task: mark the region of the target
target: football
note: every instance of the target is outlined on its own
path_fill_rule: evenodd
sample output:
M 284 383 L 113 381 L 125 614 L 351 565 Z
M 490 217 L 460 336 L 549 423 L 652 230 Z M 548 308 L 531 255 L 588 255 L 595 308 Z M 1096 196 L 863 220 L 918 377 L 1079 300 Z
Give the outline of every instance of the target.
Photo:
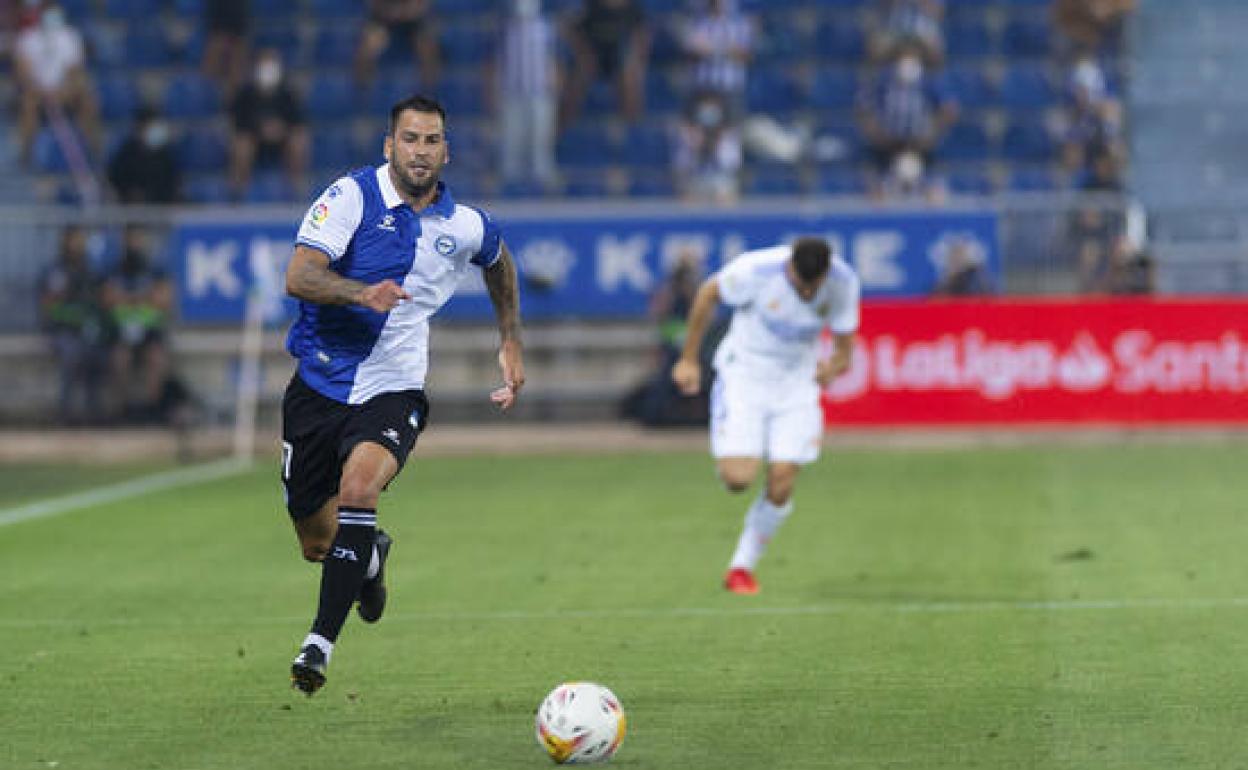
M 626 733 L 626 718 L 620 700 L 605 686 L 590 682 L 571 682 L 561 684 L 552 690 L 541 703 L 536 714 L 536 740 L 557 764 L 586 764 L 604 762 L 617 751 Z

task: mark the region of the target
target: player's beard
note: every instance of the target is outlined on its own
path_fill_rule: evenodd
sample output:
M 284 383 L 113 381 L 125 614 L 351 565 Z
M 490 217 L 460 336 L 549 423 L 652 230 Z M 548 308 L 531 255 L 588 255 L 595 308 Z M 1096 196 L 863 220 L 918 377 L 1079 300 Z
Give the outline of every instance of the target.
M 413 177 L 408 169 L 404 167 L 396 168 L 397 176 L 404 192 L 412 197 L 419 198 L 429 193 L 437 184 L 440 179 L 441 167 L 429 166 L 430 173 L 428 178 L 423 181 Z

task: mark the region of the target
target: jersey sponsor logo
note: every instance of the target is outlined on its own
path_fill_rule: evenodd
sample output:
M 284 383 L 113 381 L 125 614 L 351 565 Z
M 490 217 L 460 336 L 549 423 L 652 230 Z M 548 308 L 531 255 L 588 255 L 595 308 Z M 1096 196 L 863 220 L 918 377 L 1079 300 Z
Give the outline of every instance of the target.
M 339 560 L 358 562 L 359 560 L 355 550 L 342 546 L 335 546 L 331 555 L 331 558 Z
M 393 428 L 388 428 L 382 431 L 382 436 L 396 444 L 400 444 L 400 436 L 398 431 Z
M 395 232 L 396 230 L 394 214 L 386 214 L 378 224 L 376 229 L 384 230 L 390 232 Z
M 450 256 L 456 250 L 457 244 L 455 239 L 449 235 L 440 235 L 435 241 L 434 245 L 437 252 L 443 256 Z
M 421 413 L 417 410 L 413 410 L 410 414 L 408 418 L 408 423 L 414 428 L 419 428 Z
M 316 204 L 311 213 L 310 220 L 310 224 L 315 227 L 318 227 L 325 222 L 328 217 L 329 211 L 328 207 L 323 201 Z

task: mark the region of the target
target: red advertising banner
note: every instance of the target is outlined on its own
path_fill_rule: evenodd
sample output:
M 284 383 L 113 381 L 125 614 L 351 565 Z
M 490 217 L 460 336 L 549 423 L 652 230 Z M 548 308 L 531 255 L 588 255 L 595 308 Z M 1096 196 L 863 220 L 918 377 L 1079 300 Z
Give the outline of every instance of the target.
M 825 420 L 829 425 L 1073 423 L 1130 424 L 1186 423 L 1191 424 L 1248 423 L 1248 300 L 1145 300 L 900 302 L 865 304 L 854 366 L 824 393 Z

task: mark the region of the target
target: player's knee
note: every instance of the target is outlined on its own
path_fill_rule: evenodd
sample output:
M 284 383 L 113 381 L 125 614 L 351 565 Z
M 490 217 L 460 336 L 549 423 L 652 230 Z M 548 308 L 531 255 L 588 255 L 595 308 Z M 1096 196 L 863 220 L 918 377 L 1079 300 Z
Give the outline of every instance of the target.
M 357 478 L 347 475 L 341 480 L 339 492 L 339 506 L 358 508 L 376 508 L 380 493 L 373 485 Z
M 302 548 L 303 556 L 307 562 L 322 562 L 328 555 L 330 551 L 330 544 L 321 542 L 315 542 L 313 543 L 303 543 Z
M 747 475 L 737 471 L 726 470 L 720 472 L 720 478 L 726 489 L 730 492 L 735 494 L 744 492 L 749 488 L 752 482 L 752 475 Z

